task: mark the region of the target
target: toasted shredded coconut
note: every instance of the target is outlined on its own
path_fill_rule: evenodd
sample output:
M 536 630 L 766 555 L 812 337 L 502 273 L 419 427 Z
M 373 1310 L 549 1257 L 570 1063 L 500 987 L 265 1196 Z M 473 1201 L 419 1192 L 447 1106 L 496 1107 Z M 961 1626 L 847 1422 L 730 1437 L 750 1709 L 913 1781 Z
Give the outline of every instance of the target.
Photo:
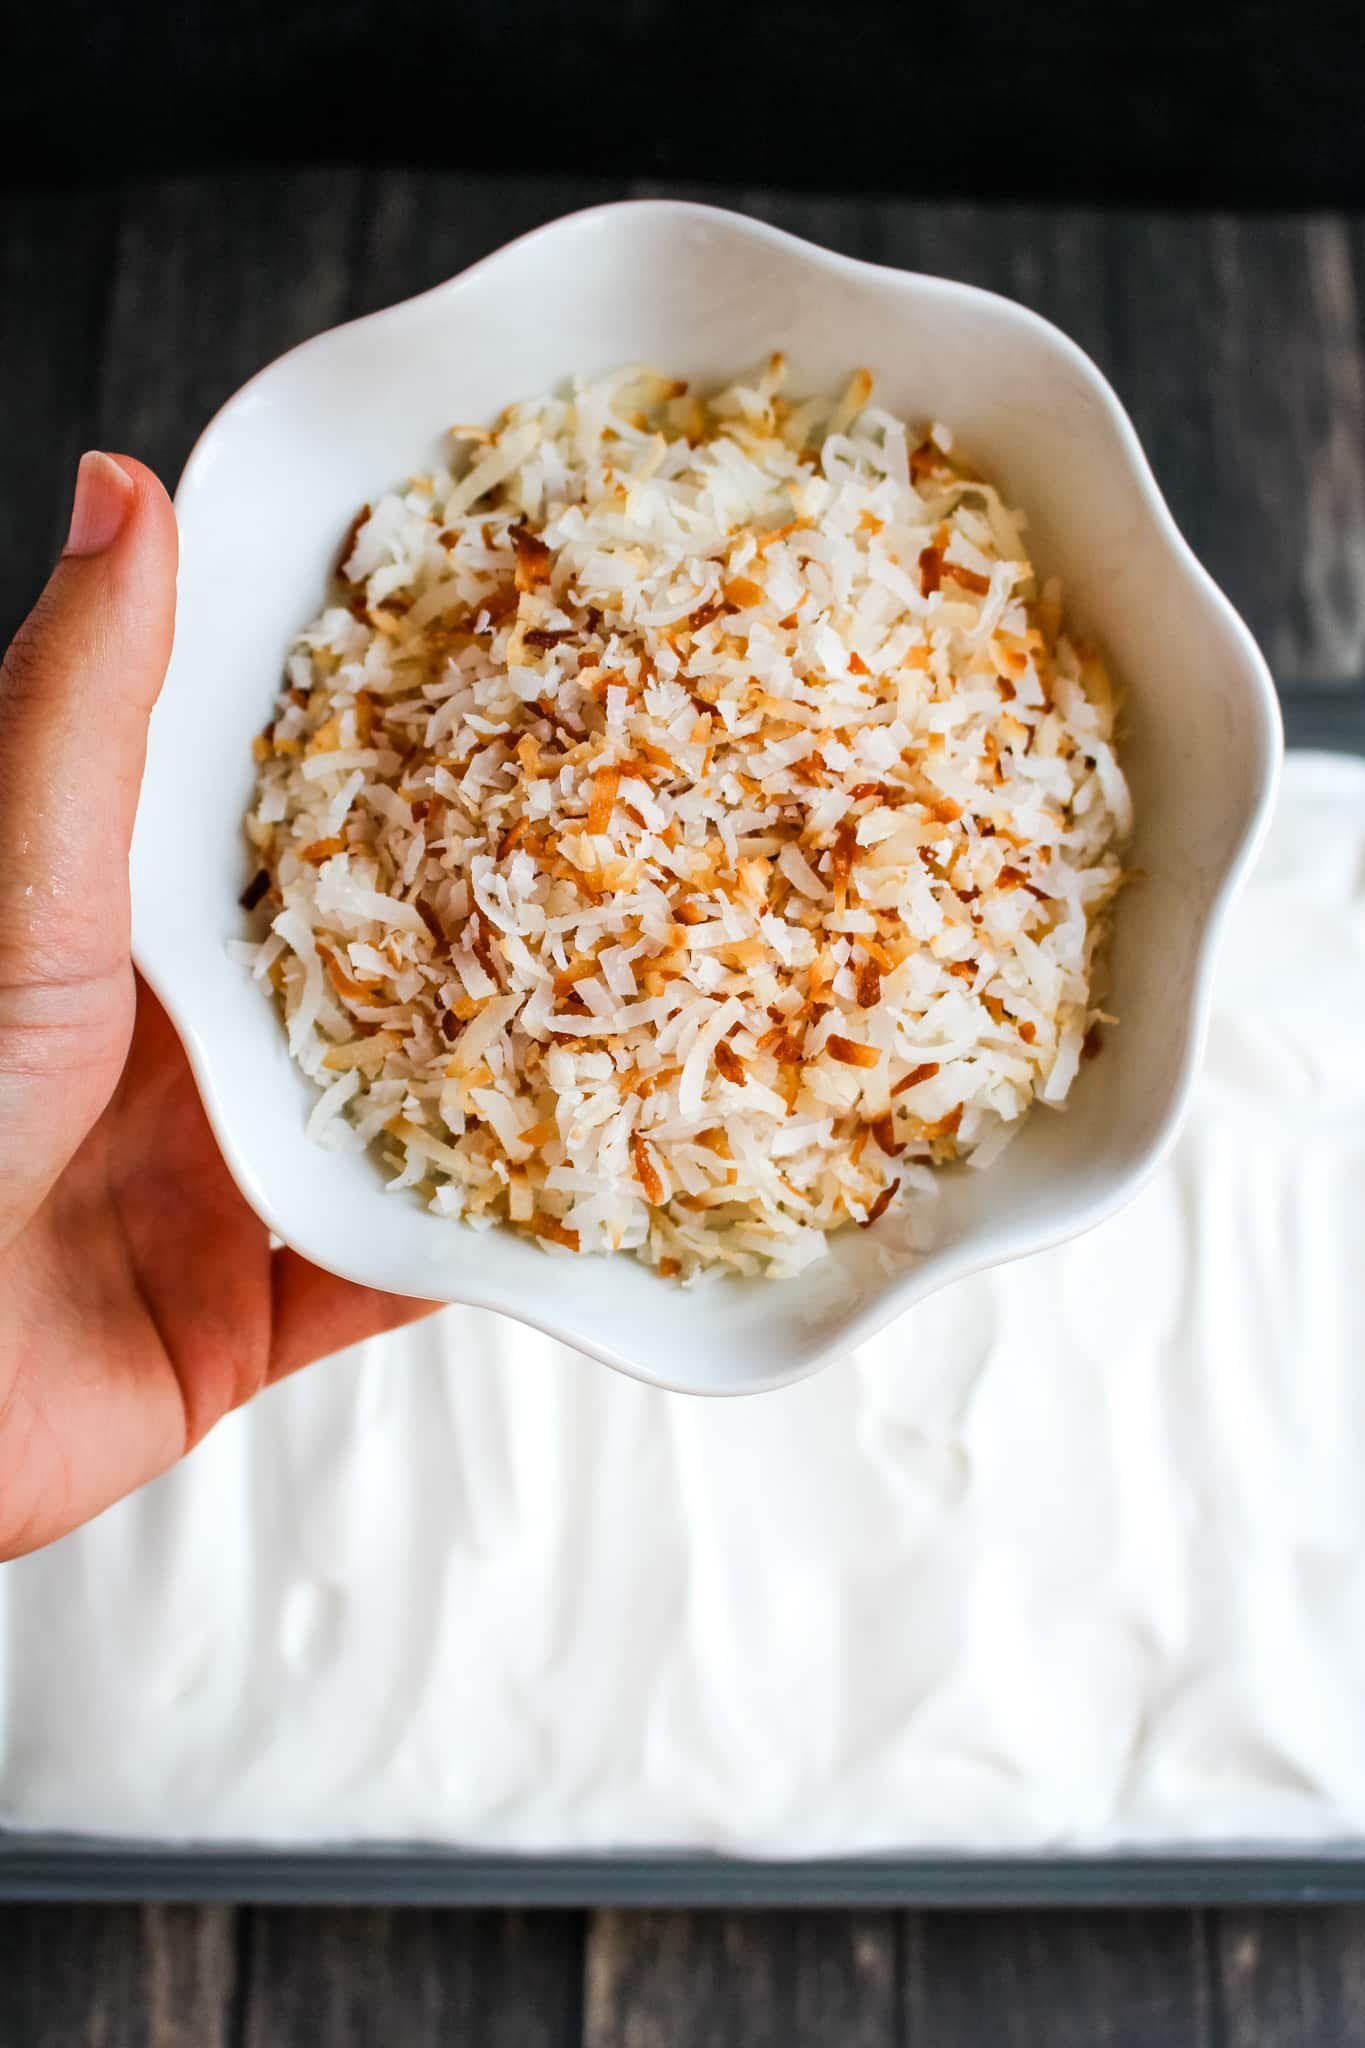
M 995 1157 L 1035 1098 L 1057 1105 L 1099 1036 L 1093 976 L 1132 810 L 1114 748 L 1115 693 L 1096 653 L 1063 627 L 1058 587 L 1040 586 L 1024 549 L 1024 523 L 936 426 L 918 438 L 876 404 L 864 370 L 833 398 L 787 402 L 779 359 L 707 401 L 653 372 L 632 368 L 508 410 L 491 430 L 453 429 L 452 464 L 362 508 L 347 536 L 333 599 L 293 646 L 275 716 L 259 740 L 245 905 L 270 925 L 250 964 L 281 1000 L 293 1054 L 321 1089 L 308 1129 L 328 1144 L 376 1145 L 394 1180 L 444 1216 L 478 1226 L 509 1221 L 557 1253 L 628 1250 L 684 1281 L 708 1266 L 787 1277 L 823 1252 L 829 1231 L 921 1205 L 948 1160 Z

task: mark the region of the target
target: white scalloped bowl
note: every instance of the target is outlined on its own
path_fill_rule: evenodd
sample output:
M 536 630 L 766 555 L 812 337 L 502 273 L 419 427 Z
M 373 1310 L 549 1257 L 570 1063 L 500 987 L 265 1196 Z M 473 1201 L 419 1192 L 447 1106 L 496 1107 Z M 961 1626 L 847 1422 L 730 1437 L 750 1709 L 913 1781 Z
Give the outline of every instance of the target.
M 1017 305 L 970 287 L 841 258 L 750 220 L 690 204 L 640 201 L 556 221 L 418 298 L 318 337 L 263 370 L 219 412 L 198 443 L 179 486 L 180 614 L 170 674 L 155 717 L 133 853 L 135 956 L 181 1033 L 222 1151 L 246 1198 L 278 1236 L 323 1267 L 387 1291 L 493 1307 L 658 1386 L 716 1395 L 776 1388 L 815 1370 L 942 1285 L 1086 1230 L 1127 1200 L 1175 1136 L 1200 1056 L 1217 937 L 1269 816 L 1281 744 L 1272 680 L 1248 631 L 1189 551 L 1162 501 L 1130 421 L 1092 362 L 1060 332 Z M 313 1092 L 289 1059 L 276 1010 L 225 949 L 243 931 L 241 818 L 253 784 L 250 739 L 268 716 L 290 636 L 318 610 L 338 541 L 356 504 L 431 459 L 447 421 L 484 417 L 567 376 L 641 359 L 692 379 L 725 380 L 777 346 L 790 356 L 795 389 L 830 387 L 862 363 L 874 370 L 880 401 L 916 421 L 940 417 L 1029 517 L 1034 560 L 1064 578 L 1069 612 L 1106 650 L 1129 693 L 1125 753 L 1140 823 L 1132 861 L 1144 874 L 1119 904 L 1110 999 L 1123 1020 L 1059 1114 L 1040 1108 L 994 1168 L 945 1172 L 930 1252 L 915 1253 L 894 1215 L 834 1237 L 829 1256 L 793 1282 L 727 1281 L 681 1291 L 629 1258 L 552 1259 L 512 1230 L 475 1231 L 434 1217 L 410 1193 L 387 1194 L 374 1161 L 318 1148 L 303 1133 Z

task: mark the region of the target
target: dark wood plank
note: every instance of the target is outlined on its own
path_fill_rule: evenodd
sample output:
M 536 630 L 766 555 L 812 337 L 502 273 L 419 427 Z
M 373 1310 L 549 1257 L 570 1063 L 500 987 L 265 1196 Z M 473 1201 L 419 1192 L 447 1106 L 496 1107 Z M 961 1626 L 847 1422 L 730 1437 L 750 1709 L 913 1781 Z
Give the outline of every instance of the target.
M 0 644 L 7 640 L 32 603 L 64 536 L 77 460 L 94 436 L 101 343 L 107 320 L 117 220 L 116 197 L 104 191 L 33 195 L 0 207 L 0 418 L 3 422 L 5 478 L 0 500 Z
M 880 2048 L 896 2039 L 897 1933 L 895 1915 L 882 1913 L 753 1913 L 607 1912 L 595 1915 L 588 1938 L 583 2048 L 794 2048 Z
M 172 487 L 193 442 L 215 410 L 243 381 L 285 349 L 345 317 L 353 263 L 359 179 L 353 171 L 330 170 L 172 180 L 127 188 L 117 252 L 117 275 L 107 332 L 98 414 L 105 443 L 140 456 Z
M 1276 672 L 1317 684 L 1365 674 L 1365 374 L 1358 300 L 1346 228 L 1332 219 L 1175 221 L 1159 217 L 1134 217 L 1115 224 L 1113 287 L 1118 381 L 1179 519 L 1198 553 L 1247 618 Z
M 358 314 L 390 304 L 440 283 L 527 231 L 571 212 L 626 196 L 624 183 L 567 177 L 550 182 L 512 175 L 495 177 L 389 170 L 369 174 L 363 182 L 349 309 Z
M 142 1926 L 147 1962 L 148 2048 L 236 2048 L 231 2038 L 236 1993 L 235 1911 L 227 1907 L 151 1906 L 142 1909 Z
M 4 2048 L 235 2048 L 230 2032 L 235 1978 L 234 1911 L 228 1907 L 9 1907 L 0 1914 L 0 2041 Z
M 1216 1973 L 1214 1986 L 1219 2048 L 1355 2048 L 1365 2040 L 1365 1910 L 1352 1908 L 1303 1912 L 1227 1912 L 1214 1919 Z
M 952 1914 L 906 1915 L 901 2039 L 908 2048 L 962 2048 L 969 2042 L 989 2040 L 993 2048 L 1204 2048 L 1215 2048 L 1206 1917 L 1195 1912 Z
M 329 1911 L 251 1910 L 246 1927 L 242 2048 L 373 2048 L 380 2042 L 399 2048 L 577 2048 L 581 2032 L 583 1921 L 574 1913 L 459 1912 L 422 1909 Z

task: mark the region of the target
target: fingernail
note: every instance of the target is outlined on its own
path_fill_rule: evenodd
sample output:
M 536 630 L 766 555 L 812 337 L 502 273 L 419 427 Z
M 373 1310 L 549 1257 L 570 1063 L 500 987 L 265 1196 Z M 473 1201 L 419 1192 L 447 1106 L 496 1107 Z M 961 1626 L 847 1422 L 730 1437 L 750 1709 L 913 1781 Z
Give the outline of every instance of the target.
M 65 556 L 90 556 L 100 553 L 110 546 L 124 525 L 132 500 L 134 486 L 126 473 L 108 454 L 93 450 L 82 455 L 78 470 L 69 534 L 63 552 Z

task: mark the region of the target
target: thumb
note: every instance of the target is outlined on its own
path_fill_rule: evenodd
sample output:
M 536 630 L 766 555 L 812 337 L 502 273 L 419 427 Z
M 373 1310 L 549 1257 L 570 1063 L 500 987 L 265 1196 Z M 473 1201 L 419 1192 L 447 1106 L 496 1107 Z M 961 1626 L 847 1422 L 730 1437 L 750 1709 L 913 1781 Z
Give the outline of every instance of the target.
M 106 1103 L 120 1072 L 133 1019 L 133 982 L 129 957 L 128 850 L 143 764 L 148 717 L 164 677 L 173 631 L 177 540 L 173 510 L 157 478 L 134 459 L 91 452 L 80 462 L 67 546 L 34 610 L 15 638 L 0 669 L 0 1236 L 39 1201 Z

